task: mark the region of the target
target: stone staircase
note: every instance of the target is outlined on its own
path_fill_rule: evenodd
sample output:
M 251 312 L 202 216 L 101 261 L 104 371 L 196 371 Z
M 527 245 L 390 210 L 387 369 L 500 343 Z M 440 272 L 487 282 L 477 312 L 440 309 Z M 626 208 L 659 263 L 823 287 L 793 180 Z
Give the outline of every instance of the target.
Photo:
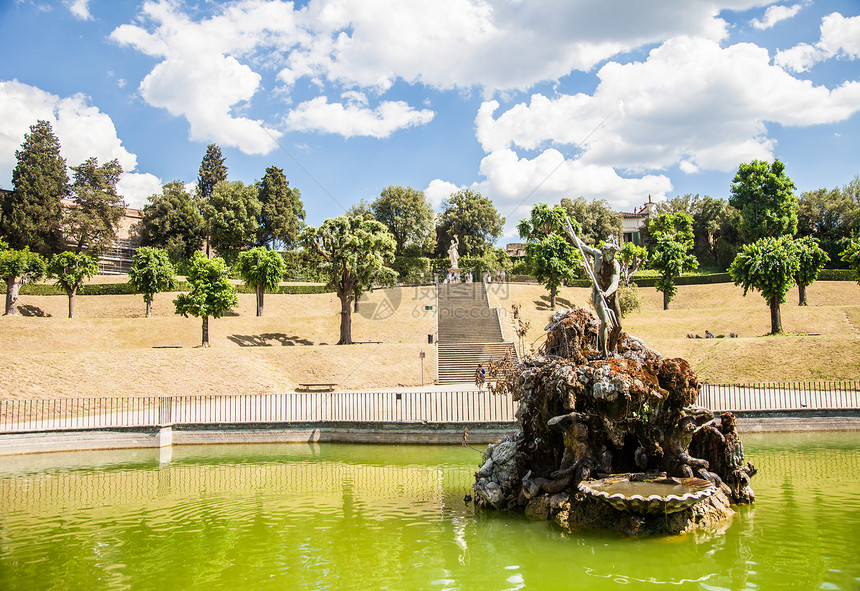
M 490 358 L 501 358 L 509 348 L 516 354 L 513 343 L 504 341 L 499 319 L 498 309 L 489 307 L 486 286 L 482 283 L 451 283 L 437 285 L 438 330 L 437 335 L 437 384 L 474 383 L 474 374 L 478 364 L 483 362 L 485 369 Z

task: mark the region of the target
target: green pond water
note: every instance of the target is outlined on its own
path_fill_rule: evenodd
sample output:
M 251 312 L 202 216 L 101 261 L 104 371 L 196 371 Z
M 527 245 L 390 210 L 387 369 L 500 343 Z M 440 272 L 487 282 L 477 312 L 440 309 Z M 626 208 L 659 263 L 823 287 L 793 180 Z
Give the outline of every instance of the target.
M 465 499 L 481 457 L 475 450 L 459 447 L 308 445 L 262 445 L 175 447 L 167 458 L 156 451 L 95 452 L 0 458 L 0 589 L 479 589 L 599 589 L 619 587 L 667 589 L 860 589 L 860 433 L 745 435 L 746 454 L 761 470 L 753 481 L 758 500 L 754 507 L 739 507 L 738 514 L 717 533 L 635 539 L 597 530 L 566 533 L 550 522 L 530 522 L 520 515 L 477 512 Z

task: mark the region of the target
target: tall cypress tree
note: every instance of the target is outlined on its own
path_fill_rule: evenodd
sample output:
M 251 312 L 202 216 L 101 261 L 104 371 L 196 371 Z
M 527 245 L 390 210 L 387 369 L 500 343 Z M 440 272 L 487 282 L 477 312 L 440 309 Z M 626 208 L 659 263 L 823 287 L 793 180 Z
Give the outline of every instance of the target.
M 305 214 L 299 190 L 294 187 L 290 187 L 282 169 L 271 165 L 266 170 L 265 176 L 258 184 L 258 197 L 262 205 L 258 235 L 258 245 L 263 246 L 275 241 L 280 241 L 288 249 L 293 248 L 298 240 Z
M 2 201 L 2 215 L 0 219 L 0 235 L 4 236 L 10 247 L 19 250 L 29 246 L 32 251 L 47 255 L 61 251 L 63 243 L 60 227 L 62 216 L 61 200 L 69 194 L 69 181 L 65 159 L 60 156 L 60 144 L 48 121 L 40 120 L 30 128 L 30 133 L 26 134 L 20 150 L 16 151 L 17 164 L 12 175 L 13 192 Z
M 207 203 L 208 203 L 216 184 L 227 179 L 227 168 L 224 163 L 225 159 L 222 154 L 219 146 L 215 144 L 209 144 L 207 148 L 198 172 L 198 193 L 197 191 L 198 208 L 202 214 Z M 207 258 L 210 254 L 209 235 L 209 231 L 206 229 L 206 250 Z

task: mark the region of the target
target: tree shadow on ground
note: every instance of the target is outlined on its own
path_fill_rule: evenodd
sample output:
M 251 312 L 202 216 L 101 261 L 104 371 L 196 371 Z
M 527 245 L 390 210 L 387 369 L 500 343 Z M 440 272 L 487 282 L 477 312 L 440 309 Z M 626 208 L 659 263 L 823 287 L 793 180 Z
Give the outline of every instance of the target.
M 265 347 L 278 346 L 313 345 L 312 341 L 295 336 L 289 336 L 284 333 L 265 333 L 257 335 L 229 335 L 227 338 L 242 347 Z
M 534 301 L 536 309 L 542 311 L 551 310 L 550 303 L 550 295 L 545 295 Z M 565 298 L 558 296 L 556 298 L 556 309 L 561 308 L 572 308 L 576 306 L 572 302 Z
M 28 304 L 24 304 L 17 307 L 18 311 L 21 316 L 34 317 L 51 317 L 51 315 L 46 313 L 46 312 L 37 306 L 32 305 Z

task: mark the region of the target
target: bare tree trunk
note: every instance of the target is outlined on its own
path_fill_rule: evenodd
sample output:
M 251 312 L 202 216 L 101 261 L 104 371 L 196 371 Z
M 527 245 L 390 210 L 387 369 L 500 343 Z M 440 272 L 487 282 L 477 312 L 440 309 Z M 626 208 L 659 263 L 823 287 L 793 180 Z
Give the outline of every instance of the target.
M 207 315 L 202 318 L 202 347 L 207 348 L 209 347 L 209 319 Z
M 556 310 L 557 292 L 557 286 L 554 285 L 550 287 L 550 305 L 552 310 Z
M 807 306 L 806 290 L 806 286 L 802 285 L 798 285 L 799 293 L 799 306 Z
M 68 301 L 69 318 L 74 318 L 75 300 L 77 286 L 72 289 L 67 289 Z
M 353 344 L 351 336 L 351 318 L 352 310 L 349 292 L 345 294 L 338 294 L 341 301 L 341 308 L 340 339 L 338 345 Z
M 146 294 L 145 297 L 146 309 L 146 313 L 145 317 L 149 318 L 151 317 L 151 313 L 152 303 L 153 298 L 152 294 Z
M 256 316 L 261 317 L 263 316 L 264 304 L 264 287 L 261 283 L 255 286 L 256 294 L 256 303 L 257 305 Z
M 668 291 L 664 291 L 663 294 L 663 310 L 668 310 L 669 308 L 670 297 Z
M 6 294 L 6 300 L 5 315 L 13 316 L 17 315 L 17 302 L 21 285 L 17 282 L 15 277 L 11 276 L 6 278 L 7 289 Z
M 776 295 L 774 296 L 769 303 L 770 307 L 771 317 L 772 334 L 778 334 L 782 332 L 781 320 L 780 305 Z

